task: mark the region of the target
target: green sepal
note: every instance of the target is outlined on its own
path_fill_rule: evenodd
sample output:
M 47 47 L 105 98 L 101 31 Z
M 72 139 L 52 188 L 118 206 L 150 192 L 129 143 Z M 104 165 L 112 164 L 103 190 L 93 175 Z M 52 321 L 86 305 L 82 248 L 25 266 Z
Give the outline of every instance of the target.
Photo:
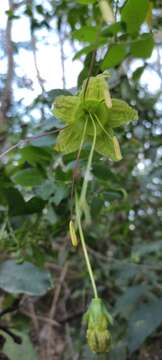
M 63 121 L 64 123 L 71 124 L 77 121 L 77 109 L 79 105 L 80 101 L 79 97 L 77 96 L 57 96 L 55 100 L 53 106 L 53 113 L 55 117 Z
M 120 127 L 120 126 L 128 123 L 131 121 L 138 120 L 138 115 L 137 111 L 127 104 L 125 101 L 113 98 L 112 101 L 112 108 L 108 110 L 108 126 L 113 128 Z
M 108 96 L 108 85 L 105 79 L 106 78 L 110 76 L 109 73 L 105 72 L 106 73 L 100 74 L 94 77 L 90 77 L 88 81 L 88 87 L 87 84 L 87 80 L 88 79 L 84 80 L 80 94 L 80 97 L 84 99 L 94 99 L 99 101 L 103 101 L 105 98 L 105 93 L 106 91 Z M 86 94 L 85 92 L 86 89 Z
M 60 131 L 60 132 L 57 138 L 57 143 L 55 147 L 53 148 L 57 151 L 66 154 L 77 151 L 80 145 L 81 139 L 81 134 L 78 132 L 77 132 L 75 127 L 71 125 L 64 129 Z
M 106 131 L 108 134 L 102 131 L 102 133 L 97 137 L 96 142 L 95 148 L 96 152 L 97 152 L 102 155 L 105 156 L 114 161 L 118 161 L 122 159 L 122 156 L 120 150 L 120 146 L 116 137 L 117 136 L 112 135 L 112 129 L 107 129 Z M 109 133 L 109 137 L 108 135 Z

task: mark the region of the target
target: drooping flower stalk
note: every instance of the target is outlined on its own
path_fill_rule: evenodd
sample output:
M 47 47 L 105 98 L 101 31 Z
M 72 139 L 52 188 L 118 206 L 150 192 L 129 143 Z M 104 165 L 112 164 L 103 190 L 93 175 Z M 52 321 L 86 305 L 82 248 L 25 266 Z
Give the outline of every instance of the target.
M 82 247 L 87 267 L 87 268 L 90 278 L 95 298 L 98 298 L 97 290 L 91 265 L 86 245 L 84 237 L 84 235 L 81 222 L 82 212 L 84 212 L 86 218 L 87 214 L 87 206 L 88 208 L 86 197 L 87 190 L 89 178 L 90 171 L 91 169 L 94 151 L 95 147 L 97 133 L 96 135 L 96 126 L 92 115 L 90 114 L 89 114 L 91 120 L 93 124 L 94 132 L 94 136 L 89 156 L 86 169 L 85 176 L 82 187 L 80 198 L 79 199 L 77 193 L 75 193 L 75 200 L 76 216 L 76 220 L 79 232 Z
M 92 122 L 94 130 L 93 142 L 92 143 L 90 152 L 89 156 L 85 173 L 85 175 L 82 187 L 80 198 L 79 203 L 80 201 L 80 207 L 84 212 L 86 217 L 87 214 L 88 215 L 88 210 L 87 212 L 88 207 L 86 199 L 87 189 L 90 176 L 90 173 L 92 164 L 93 156 L 95 148 L 96 141 L 97 135 L 96 127 L 94 119 L 91 113 L 89 113 L 90 118 Z M 87 217 L 91 218 L 90 217 L 90 216 Z M 88 218 L 87 220 L 89 220 Z
M 85 319 L 87 323 L 87 341 L 90 348 L 93 352 L 100 353 L 109 351 L 111 346 L 111 335 L 109 331 L 109 324 L 113 324 L 111 316 L 107 311 L 102 299 L 98 295 L 94 276 L 87 249 L 82 226 L 82 217 L 85 224 L 90 223 L 91 218 L 88 204 L 86 199 L 88 186 L 90 178 L 92 163 L 94 151 L 98 152 L 100 155 L 105 156 L 114 161 L 118 161 L 122 158 L 118 141 L 115 135 L 114 129 L 129 122 L 129 121 L 138 119 L 138 115 L 136 111 L 130 107 L 127 103 L 122 100 L 111 98 L 108 85 L 106 79 L 110 75 L 107 73 L 103 73 L 84 81 L 80 92 L 74 96 L 60 96 L 55 99 L 54 106 L 54 115 L 68 126 L 63 129 L 57 138 L 57 143 L 54 150 L 67 154 L 77 151 L 77 162 L 84 144 L 90 142 L 91 146 L 80 196 L 75 191 L 75 220 L 74 223 L 71 216 L 69 227 L 71 239 L 73 246 L 77 248 L 78 242 L 77 231 L 79 235 L 87 268 L 91 282 L 94 295 L 86 313 Z M 75 180 L 75 173 L 72 182 L 72 189 L 71 196 L 73 199 Z
M 86 245 L 82 228 L 81 221 L 81 216 L 80 211 L 79 200 L 76 192 L 75 196 L 76 214 L 76 219 L 78 227 L 81 243 L 85 259 L 87 268 L 91 282 L 93 291 L 94 293 L 94 297 L 97 298 L 98 298 L 98 295 L 96 286 L 92 269 L 88 253 Z

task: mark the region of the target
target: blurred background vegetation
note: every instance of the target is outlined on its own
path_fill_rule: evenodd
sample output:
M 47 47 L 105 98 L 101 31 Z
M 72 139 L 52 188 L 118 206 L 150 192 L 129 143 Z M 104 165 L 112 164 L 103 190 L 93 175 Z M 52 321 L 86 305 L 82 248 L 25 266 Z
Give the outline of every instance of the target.
M 0 172 L 0 299 L 2 314 L 8 307 L 10 311 L 1 319 L 0 359 L 44 360 L 89 360 L 93 359 L 124 360 L 148 360 L 162 359 L 162 232 L 161 228 L 162 210 L 162 167 L 162 63 L 162 5 L 160 0 L 109 0 L 110 12 L 104 16 L 100 10 L 98 0 L 43 0 L 9 0 L 0 5 L 4 11 L 0 28 L 0 51 L 1 67 L 0 90 L 0 143 L 1 147 Z M 90 352 L 86 344 L 84 327 L 82 318 L 92 295 L 81 249 L 72 249 L 68 233 L 68 225 L 70 218 L 70 197 L 73 173 L 76 162 L 76 153 L 63 156 L 54 151 L 55 132 L 61 124 L 53 117 L 51 109 L 54 98 L 60 94 L 76 93 L 89 73 L 93 55 L 94 60 L 90 75 L 96 75 L 107 69 L 112 74 L 109 83 L 112 96 L 125 100 L 139 111 L 139 120 L 117 131 L 123 155 L 122 161 L 115 163 L 95 154 L 93 163 L 92 176 L 89 186 L 88 199 L 93 220 L 91 226 L 85 229 L 88 248 L 95 273 L 99 291 L 114 319 L 112 330 L 112 348 L 110 353 L 98 356 Z M 78 182 L 83 180 L 87 156 L 87 150 L 81 152 L 79 163 Z M 22 345 L 17 344 L 13 334 L 5 333 L 11 331 L 22 339 Z

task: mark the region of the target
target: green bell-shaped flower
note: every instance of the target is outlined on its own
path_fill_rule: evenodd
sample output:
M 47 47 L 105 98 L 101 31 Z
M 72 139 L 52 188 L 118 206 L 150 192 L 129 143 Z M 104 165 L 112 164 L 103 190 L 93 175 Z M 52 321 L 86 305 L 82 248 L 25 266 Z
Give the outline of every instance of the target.
M 91 302 L 87 311 L 84 317 L 84 319 L 87 323 L 88 326 L 87 331 L 87 341 L 90 348 L 92 352 L 101 353 L 107 352 L 110 350 L 111 340 L 111 335 L 108 329 L 108 325 L 112 323 L 112 319 L 105 306 L 101 298 L 94 298 Z
M 92 143 L 94 136 L 94 125 L 95 125 L 97 137 L 96 139 L 95 150 L 100 154 L 106 156 L 110 159 L 117 161 L 121 159 L 120 147 L 116 135 L 115 137 L 114 129 L 118 127 L 126 124 L 133 120 L 137 120 L 138 116 L 137 111 L 128 105 L 125 101 L 117 99 L 111 98 L 108 85 L 106 81 L 106 77 L 110 77 L 108 73 L 103 73 L 84 81 L 81 91 L 76 96 L 59 96 L 55 99 L 53 111 L 54 116 L 60 120 L 65 124 L 65 128 L 61 130 L 57 138 L 57 142 L 55 146 L 55 150 L 66 154 L 79 150 L 82 140 L 83 132 L 84 134 L 84 139 L 83 143 Z

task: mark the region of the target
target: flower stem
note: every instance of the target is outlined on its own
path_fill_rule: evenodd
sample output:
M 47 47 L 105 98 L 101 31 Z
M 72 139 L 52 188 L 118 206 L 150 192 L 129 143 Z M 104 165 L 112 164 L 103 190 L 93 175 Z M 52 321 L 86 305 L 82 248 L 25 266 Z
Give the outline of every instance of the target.
M 73 203 L 72 200 L 74 192 L 75 180 L 75 170 L 77 169 L 78 163 L 80 156 L 83 146 L 85 140 L 87 125 L 88 121 L 86 118 L 85 124 L 84 126 L 82 135 L 80 144 L 79 149 L 77 154 L 76 163 L 76 169 L 75 167 L 72 180 L 71 195 L 71 219 L 72 217 L 73 206 L 72 203 Z
M 97 115 L 95 113 L 94 115 L 98 123 L 101 128 L 110 139 L 112 139 L 112 137 L 106 130 L 100 121 Z
M 79 233 L 81 242 L 84 255 L 87 268 L 91 282 L 95 298 L 98 298 L 98 295 L 96 286 L 94 277 L 93 272 L 90 261 L 88 253 L 86 246 L 86 245 L 82 228 L 81 221 L 80 210 L 79 205 L 79 201 L 77 195 L 78 194 L 75 194 L 75 198 L 76 212 L 76 218 L 78 226 Z
M 89 176 L 91 168 L 93 156 L 94 151 L 95 147 L 97 134 L 96 130 L 96 126 L 92 115 L 93 114 L 89 113 L 90 117 L 91 118 L 94 129 L 94 135 L 92 144 L 91 149 L 89 156 L 86 170 L 85 175 L 84 181 L 82 187 L 80 198 L 80 204 L 83 209 L 84 204 L 86 201 L 86 196 L 89 179 Z

